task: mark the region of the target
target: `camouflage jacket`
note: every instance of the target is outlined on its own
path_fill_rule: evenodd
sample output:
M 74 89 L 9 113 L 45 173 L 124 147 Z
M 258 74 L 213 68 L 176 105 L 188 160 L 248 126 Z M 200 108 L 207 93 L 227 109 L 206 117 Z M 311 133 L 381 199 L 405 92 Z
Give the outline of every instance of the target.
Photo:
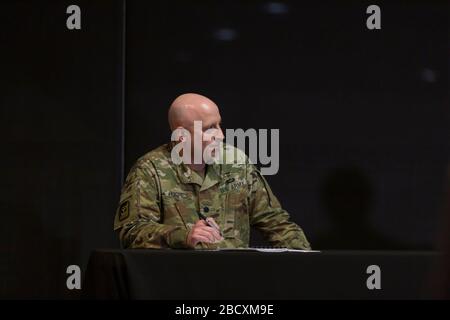
M 131 169 L 122 188 L 120 203 L 115 216 L 114 228 L 118 233 L 123 248 L 187 248 L 186 240 L 189 230 L 199 219 L 198 212 L 213 218 L 219 224 L 224 240 L 215 244 L 199 243 L 196 248 L 214 249 L 220 247 L 236 248 L 249 246 L 250 226 L 260 230 L 265 238 L 274 246 L 302 249 L 310 249 L 310 246 L 301 228 L 289 219 L 289 214 L 283 209 L 264 178 L 241 150 L 225 144 L 224 153 L 235 152 L 236 157 L 234 163 L 208 165 L 204 179 L 184 164 L 176 165 L 171 160 L 171 144 L 166 144 L 142 156 Z

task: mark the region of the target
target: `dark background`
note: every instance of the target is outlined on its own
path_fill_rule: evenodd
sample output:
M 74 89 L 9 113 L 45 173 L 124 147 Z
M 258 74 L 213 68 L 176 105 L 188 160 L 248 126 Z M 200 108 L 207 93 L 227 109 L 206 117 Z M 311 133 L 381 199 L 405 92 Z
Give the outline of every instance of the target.
M 181 93 L 194 92 L 204 94 L 216 102 L 221 110 L 224 128 L 280 128 L 280 169 L 277 175 L 267 177 L 274 191 L 293 219 L 303 227 L 314 248 L 325 249 L 435 249 L 450 147 L 448 86 L 449 46 L 448 6 L 445 2 L 380 1 L 382 29 L 371 31 L 366 28 L 366 8 L 373 2 L 331 2 L 209 1 L 49 1 L 2 1 L 0 13 L 1 60 L 0 94 L 2 146 L 0 165 L 2 169 L 0 253 L 0 297 L 52 298 L 77 297 L 78 292 L 65 289 L 66 266 L 77 263 L 84 270 L 90 250 L 101 247 L 119 247 L 112 225 L 123 176 L 138 157 L 169 140 L 166 112 L 172 100 Z M 82 30 L 67 31 L 65 9 L 70 4 L 80 5 L 82 13 Z M 258 235 L 252 243 L 262 244 Z
M 77 290 L 69 291 L 66 287 L 66 267 L 75 263 L 84 270 L 90 250 L 96 247 L 114 247 L 119 244 L 112 230 L 112 222 L 121 183 L 123 136 L 122 131 L 122 111 L 123 89 L 122 81 L 123 59 L 122 51 L 123 14 L 121 1 L 76 1 L 82 11 L 82 30 L 70 32 L 66 27 L 66 8 L 73 2 L 65 1 L 12 1 L 1 4 L 1 92 L 0 97 L 2 150 L 0 161 L 2 171 L 1 196 L 1 255 L 0 298 L 53 298 L 78 296 Z

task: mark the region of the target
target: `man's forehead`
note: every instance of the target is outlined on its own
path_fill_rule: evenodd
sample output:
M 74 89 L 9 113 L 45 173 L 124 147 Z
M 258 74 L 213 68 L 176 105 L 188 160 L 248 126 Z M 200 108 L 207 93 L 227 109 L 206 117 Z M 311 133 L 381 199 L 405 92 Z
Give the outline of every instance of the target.
M 218 113 L 216 114 L 215 114 L 210 117 L 209 117 L 202 122 L 204 122 L 203 125 L 210 125 L 218 123 L 222 122 L 221 121 L 221 117 L 219 113 Z
M 214 104 L 214 106 L 203 104 L 200 106 L 190 106 L 186 108 L 184 113 L 183 114 L 183 118 L 187 120 L 192 122 L 195 121 L 202 121 L 206 122 L 217 121 L 217 119 L 220 119 L 220 114 L 218 109 Z

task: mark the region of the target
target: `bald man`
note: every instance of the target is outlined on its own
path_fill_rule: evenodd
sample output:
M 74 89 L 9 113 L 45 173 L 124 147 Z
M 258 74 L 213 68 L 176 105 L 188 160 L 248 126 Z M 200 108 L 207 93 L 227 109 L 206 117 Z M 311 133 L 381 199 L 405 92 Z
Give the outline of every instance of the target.
M 310 245 L 300 227 L 290 220 L 289 214 L 283 209 L 264 178 L 243 152 L 232 146 L 220 143 L 224 137 L 220 126 L 221 118 L 217 105 L 209 99 L 199 94 L 188 93 L 177 97 L 170 106 L 168 114 L 169 126 L 173 132 L 180 132 L 176 141 L 160 146 L 139 158 L 129 173 L 123 187 L 113 227 L 118 233 L 123 248 L 188 248 L 193 249 L 244 248 L 249 246 L 250 226 L 259 229 L 272 246 L 299 249 L 310 249 Z M 207 161 L 202 156 L 200 161 L 195 161 L 194 155 L 196 151 L 202 154 L 208 146 L 212 150 L 221 146 L 220 154 L 231 161 L 217 161 L 220 157 L 213 150 L 210 154 L 215 161 Z M 186 146 L 191 148 L 182 148 L 183 162 L 176 164 L 171 151 L 178 146 Z M 195 145 L 195 139 L 203 142 Z

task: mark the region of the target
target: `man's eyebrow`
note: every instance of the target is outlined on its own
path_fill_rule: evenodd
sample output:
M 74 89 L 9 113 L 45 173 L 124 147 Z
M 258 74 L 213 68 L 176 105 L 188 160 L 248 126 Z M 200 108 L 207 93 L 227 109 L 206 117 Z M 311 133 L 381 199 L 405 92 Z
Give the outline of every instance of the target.
M 219 126 L 222 122 L 222 119 L 220 119 L 220 120 L 216 122 L 216 121 L 211 123 L 207 123 L 207 125 L 204 121 L 203 126 L 204 128 L 208 128 L 213 125 L 215 124 L 219 124 Z

